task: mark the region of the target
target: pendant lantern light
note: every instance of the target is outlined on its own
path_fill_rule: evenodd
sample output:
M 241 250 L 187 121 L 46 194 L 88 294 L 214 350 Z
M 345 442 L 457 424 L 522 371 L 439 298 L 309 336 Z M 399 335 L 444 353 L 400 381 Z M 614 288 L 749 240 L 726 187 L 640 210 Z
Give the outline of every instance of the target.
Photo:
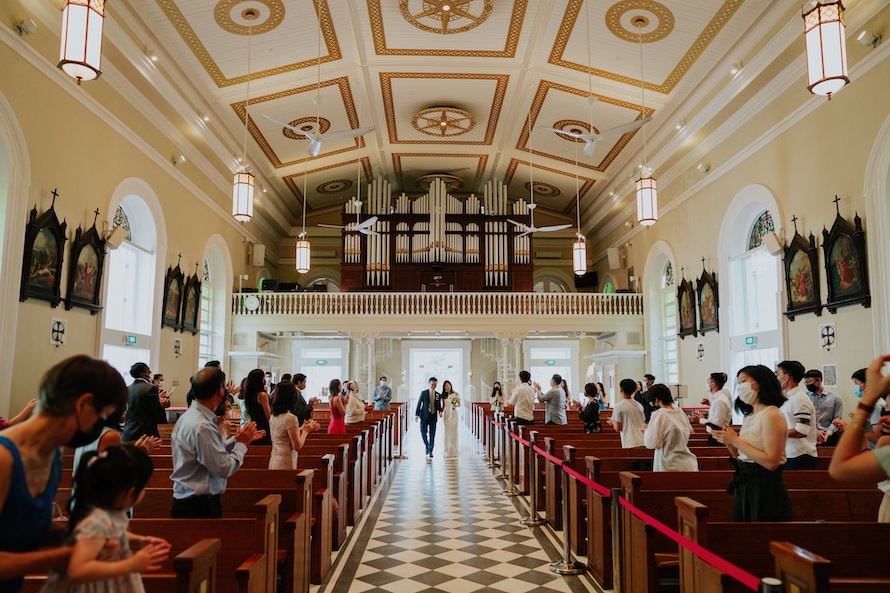
M 247 163 L 247 147 L 250 97 L 252 34 L 252 21 L 259 17 L 259 12 L 255 9 L 249 8 L 242 13 L 242 17 L 251 22 L 248 29 L 247 75 L 246 88 L 246 97 L 244 107 L 244 119 L 243 146 L 240 169 L 235 172 L 233 180 L 232 215 L 238 222 L 247 222 L 253 220 L 254 210 L 254 200 L 255 178 Z
M 651 169 L 646 163 L 647 157 L 646 132 L 645 126 L 642 131 L 643 137 L 643 162 L 640 168 L 640 176 L 635 183 L 637 206 L 637 223 L 643 226 L 649 226 L 657 222 L 658 216 L 657 185 Z M 640 85 L 641 89 L 641 117 L 645 117 L 645 89 L 643 59 L 643 44 L 642 27 L 647 23 L 642 17 L 637 17 L 632 22 L 638 27 L 641 71 Z
M 807 61 L 808 89 L 813 94 L 826 96 L 830 99 L 832 95 L 849 83 L 847 67 L 844 10 L 842 0 L 814 0 L 805 6 L 803 14 Z
M 587 258 L 586 241 L 582 233 L 578 233 L 572 245 L 573 257 L 573 269 L 576 276 L 581 276 L 587 273 Z
M 101 54 L 105 13 L 105 0 L 66 0 L 63 10 L 60 44 L 60 58 L 58 67 L 79 82 L 97 79 L 101 74 Z
M 295 245 L 295 263 L 296 271 L 301 274 L 307 273 L 310 269 L 311 265 L 311 247 L 306 230 L 306 203 L 308 199 L 307 190 L 308 166 L 308 161 L 304 166 L 302 202 L 302 230 Z

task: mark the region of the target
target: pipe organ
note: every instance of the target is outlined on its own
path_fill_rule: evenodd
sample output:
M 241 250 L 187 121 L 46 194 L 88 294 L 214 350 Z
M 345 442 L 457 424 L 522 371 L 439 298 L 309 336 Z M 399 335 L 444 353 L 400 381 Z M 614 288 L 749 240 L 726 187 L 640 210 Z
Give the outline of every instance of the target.
M 507 219 L 526 225 L 530 223 L 526 201 L 508 201 L 506 184 L 496 181 L 488 181 L 481 196 L 460 197 L 450 194 L 444 180 L 434 177 L 427 193 L 418 197 L 410 197 L 403 193 L 393 199 L 389 182 L 378 178 L 368 185 L 368 194 L 365 203 L 347 202 L 343 216 L 343 225 L 354 225 L 373 216 L 379 217 L 368 235 L 347 228 L 343 233 L 341 268 L 342 290 L 453 291 L 509 290 L 516 291 L 531 291 L 533 274 L 530 235 L 519 237 L 521 230 Z

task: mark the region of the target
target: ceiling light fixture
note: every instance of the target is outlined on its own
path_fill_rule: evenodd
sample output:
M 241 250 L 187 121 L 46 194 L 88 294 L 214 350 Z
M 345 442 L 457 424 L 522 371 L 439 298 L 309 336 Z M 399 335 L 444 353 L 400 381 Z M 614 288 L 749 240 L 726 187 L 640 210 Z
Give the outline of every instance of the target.
M 586 239 L 581 231 L 580 220 L 580 187 L 578 171 L 578 147 L 576 143 L 575 148 L 575 182 L 576 204 L 576 221 L 577 227 L 576 232 L 576 236 L 572 243 L 573 265 L 573 271 L 576 276 L 583 276 L 587 271 L 587 260 Z
M 832 94 L 842 89 L 849 81 L 847 66 L 844 12 L 842 0 L 814 0 L 804 6 L 803 18 L 807 60 L 808 90 L 813 94 L 826 96 L 831 99 Z
M 866 47 L 875 48 L 880 44 L 882 40 L 882 36 L 878 34 L 874 34 L 866 30 L 862 30 L 857 37 L 857 42 Z
M 307 191 L 308 169 L 308 159 L 304 164 L 303 194 L 302 197 L 302 228 L 295 245 L 295 266 L 297 273 L 304 274 L 310 270 L 311 264 L 311 247 L 306 230 L 306 203 L 308 200 Z
M 697 171 L 702 174 L 706 174 L 710 172 L 711 168 L 710 164 L 706 163 L 697 163 L 699 164 L 695 167 Z
M 740 73 L 743 67 L 743 65 L 741 62 L 737 62 L 732 65 L 730 69 L 730 75 L 734 77 Z
M 58 65 L 65 73 L 76 79 L 78 85 L 83 81 L 97 79 L 101 74 L 101 55 L 105 9 L 105 0 L 66 0 L 62 16 L 62 26 L 60 46 L 60 59 Z
M 640 168 L 640 175 L 635 184 L 637 204 L 637 222 L 643 226 L 649 226 L 655 223 L 658 218 L 657 187 L 656 180 L 653 176 L 651 167 L 646 164 L 647 158 L 647 136 L 645 126 L 642 131 L 643 137 L 643 164 Z M 643 50 L 643 40 L 642 27 L 646 25 L 646 20 L 641 17 L 636 17 L 631 22 L 638 27 L 641 73 L 640 81 L 641 95 L 641 118 L 645 117 L 645 92 Z
M 238 159 L 242 167 L 234 174 L 233 187 L 232 210 L 233 217 L 240 222 L 246 222 L 252 220 L 254 212 L 254 198 L 255 178 L 247 164 L 247 151 L 250 93 L 251 70 L 252 34 L 253 21 L 259 17 L 259 11 L 250 7 L 242 13 L 242 17 L 249 21 L 248 30 L 247 72 L 246 93 L 244 112 L 243 150 L 242 157 Z

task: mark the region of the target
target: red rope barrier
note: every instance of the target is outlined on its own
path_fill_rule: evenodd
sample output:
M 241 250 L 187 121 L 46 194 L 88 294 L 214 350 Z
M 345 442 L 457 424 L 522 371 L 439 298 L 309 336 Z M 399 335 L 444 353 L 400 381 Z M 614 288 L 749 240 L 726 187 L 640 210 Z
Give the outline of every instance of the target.
M 619 496 L 618 502 L 640 520 L 654 528 L 679 545 L 688 550 L 709 565 L 732 578 L 751 590 L 757 591 L 760 583 L 759 578 L 703 547 L 635 506 L 624 498 Z M 563 460 L 545 451 L 537 446 L 532 446 L 533 452 L 556 464 L 567 474 L 604 497 L 610 497 L 611 493 L 606 487 L 588 478 L 565 464 Z M 509 436 L 524 446 L 531 446 L 530 442 L 521 438 L 512 432 L 508 432 Z M 503 427 L 502 423 L 492 421 L 496 426 Z

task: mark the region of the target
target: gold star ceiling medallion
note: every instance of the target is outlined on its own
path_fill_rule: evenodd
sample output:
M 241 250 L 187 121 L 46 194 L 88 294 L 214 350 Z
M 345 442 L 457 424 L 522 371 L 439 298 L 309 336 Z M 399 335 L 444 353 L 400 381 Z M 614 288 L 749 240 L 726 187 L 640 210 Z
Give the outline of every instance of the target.
M 461 33 L 477 27 L 487 20 L 492 11 L 492 0 L 400 0 L 400 11 L 405 20 L 419 29 L 429 32 L 443 34 Z M 412 7 L 417 11 L 412 13 Z

